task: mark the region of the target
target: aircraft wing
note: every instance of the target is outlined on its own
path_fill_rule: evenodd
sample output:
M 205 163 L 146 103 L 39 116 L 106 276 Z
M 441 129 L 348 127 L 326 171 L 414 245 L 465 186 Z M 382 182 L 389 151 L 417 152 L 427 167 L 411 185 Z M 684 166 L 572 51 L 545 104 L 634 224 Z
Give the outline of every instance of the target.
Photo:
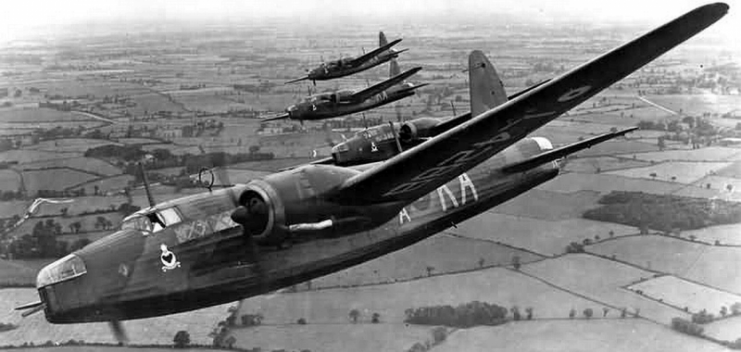
M 356 66 L 359 65 L 373 57 L 378 55 L 382 52 L 387 50 L 402 41 L 402 39 L 397 39 L 390 42 L 385 45 L 379 47 L 354 59 L 351 63 L 352 66 Z
M 291 118 L 289 113 L 283 113 L 281 114 L 275 115 L 271 115 L 267 117 L 261 118 L 259 119 L 262 121 L 273 121 L 278 120 Z
M 423 68 L 420 67 L 415 67 L 386 80 L 369 87 L 353 94 L 350 98 L 352 102 L 360 102 L 364 101 L 373 96 L 380 93 L 389 88 L 403 81 L 418 72 Z
M 412 201 L 434 190 L 447 182 L 513 144 L 535 130 L 653 60 L 662 54 L 708 27 L 727 13 L 729 6 L 721 2 L 700 7 L 640 37 L 582 65 L 456 127 L 349 179 L 339 186 L 333 196 L 337 201 L 347 204 L 359 204 L 406 201 Z

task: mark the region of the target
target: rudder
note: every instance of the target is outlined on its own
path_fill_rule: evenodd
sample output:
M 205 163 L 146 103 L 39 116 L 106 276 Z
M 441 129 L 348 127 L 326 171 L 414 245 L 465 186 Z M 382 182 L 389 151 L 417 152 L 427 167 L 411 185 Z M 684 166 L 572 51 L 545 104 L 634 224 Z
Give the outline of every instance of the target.
M 502 82 L 497 73 L 493 65 L 480 50 L 473 50 L 469 56 L 469 89 L 471 109 L 472 116 L 476 116 L 508 101 L 507 95 Z
M 387 39 L 385 35 L 382 31 L 379 31 L 379 47 L 381 47 L 387 45 L 388 43 Z
M 400 67 L 396 59 L 393 58 L 389 60 L 389 77 L 391 78 L 400 74 L 401 72 Z

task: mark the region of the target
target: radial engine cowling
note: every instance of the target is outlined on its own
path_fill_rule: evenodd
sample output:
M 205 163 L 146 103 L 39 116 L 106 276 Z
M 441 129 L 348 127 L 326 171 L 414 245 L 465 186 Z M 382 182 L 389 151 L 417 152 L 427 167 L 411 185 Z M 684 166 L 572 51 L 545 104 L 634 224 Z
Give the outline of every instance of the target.
M 238 201 L 240 205 L 232 214 L 232 220 L 241 225 L 245 234 L 255 240 L 260 244 L 269 245 L 273 244 L 277 245 L 283 243 L 288 235 L 285 223 L 285 209 L 281 200 L 273 188 L 267 183 L 261 180 L 251 181 L 247 187 L 240 195 Z
M 400 127 L 399 136 L 402 143 L 410 143 L 419 141 L 420 139 L 432 137 L 435 135 L 434 128 L 442 121 L 434 118 L 418 118 L 405 123 Z

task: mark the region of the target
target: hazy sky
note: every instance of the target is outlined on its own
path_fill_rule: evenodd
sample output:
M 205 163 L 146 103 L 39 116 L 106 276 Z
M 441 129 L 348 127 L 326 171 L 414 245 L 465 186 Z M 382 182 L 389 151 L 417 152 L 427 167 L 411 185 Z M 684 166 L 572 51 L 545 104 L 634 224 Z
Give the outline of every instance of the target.
M 395 15 L 410 16 L 422 12 L 431 15 L 442 15 L 455 14 L 480 16 L 487 13 L 504 13 L 524 16 L 528 18 L 569 18 L 588 21 L 645 22 L 660 24 L 708 1 L 694 0 L 611 0 L 607 1 L 585 0 L 418 0 L 412 1 L 390 0 L 265 0 L 261 1 L 245 0 L 4 0 L 0 11 L 0 39 L 13 39 L 28 33 L 30 28 L 75 23 L 117 21 L 128 21 L 133 19 L 162 20 L 237 20 L 243 18 L 266 17 L 289 17 L 295 20 L 309 21 L 318 17 L 332 17 L 345 15 L 382 17 Z M 741 20 L 736 19 L 734 5 L 741 6 L 741 1 L 730 0 L 731 9 L 729 15 L 719 23 L 721 28 L 713 31 L 731 34 L 741 33 Z

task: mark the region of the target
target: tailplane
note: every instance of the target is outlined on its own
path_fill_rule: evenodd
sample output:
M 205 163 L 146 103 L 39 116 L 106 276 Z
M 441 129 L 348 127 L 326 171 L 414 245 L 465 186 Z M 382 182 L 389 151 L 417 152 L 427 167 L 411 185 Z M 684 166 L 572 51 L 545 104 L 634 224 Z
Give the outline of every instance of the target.
M 471 112 L 472 116 L 476 116 L 508 101 L 504 86 L 493 65 L 480 50 L 474 50 L 469 56 L 469 81 Z

